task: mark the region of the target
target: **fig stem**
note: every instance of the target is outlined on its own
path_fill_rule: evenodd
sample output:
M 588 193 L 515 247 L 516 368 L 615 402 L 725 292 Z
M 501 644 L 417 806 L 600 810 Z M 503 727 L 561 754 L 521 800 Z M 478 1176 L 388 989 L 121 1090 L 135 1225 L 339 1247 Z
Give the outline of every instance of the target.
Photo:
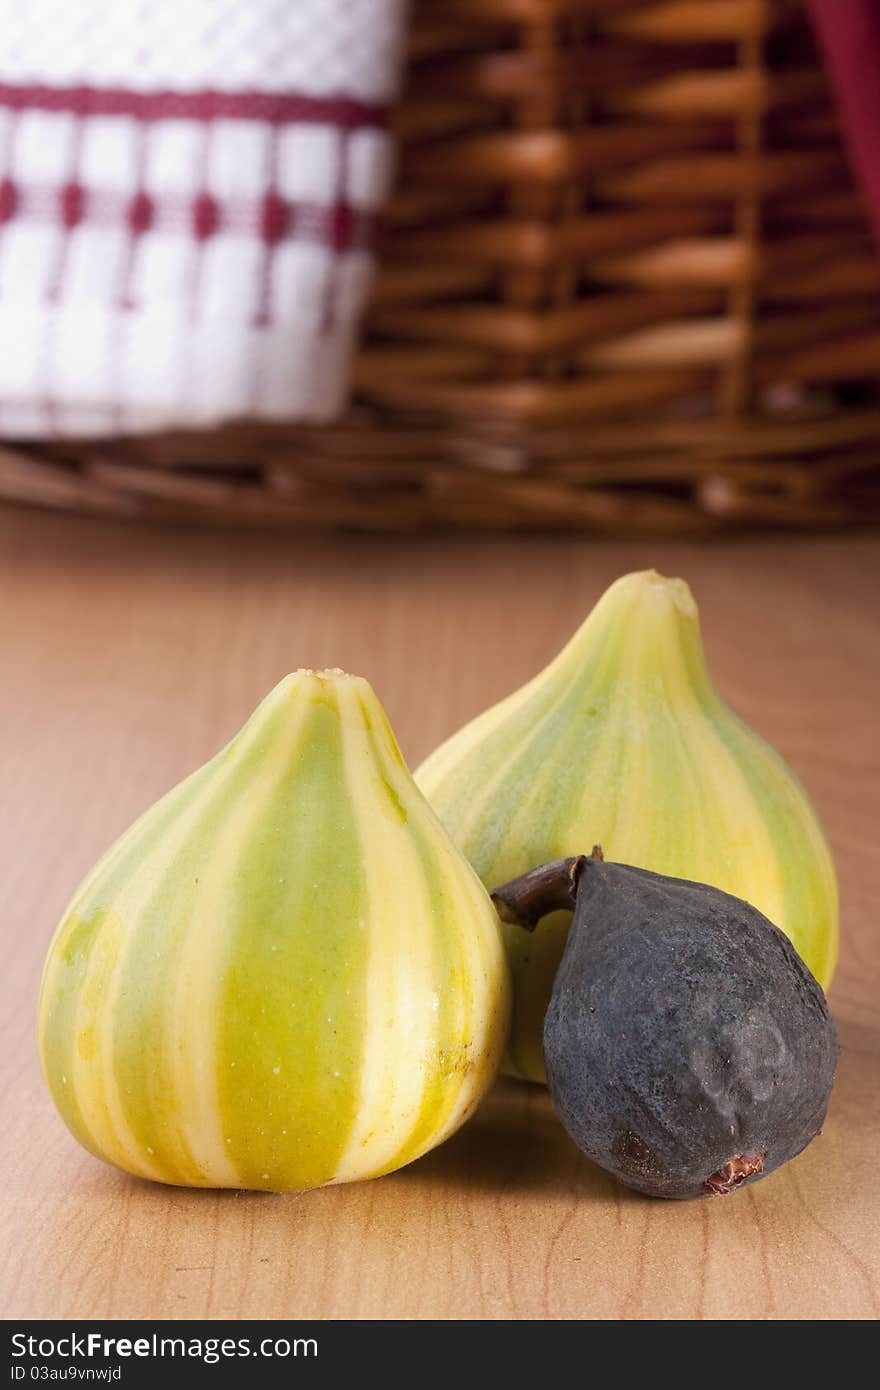
M 491 894 L 492 900 L 502 921 L 532 931 L 546 914 L 562 909 L 572 910 L 575 906 L 580 875 L 589 861 L 588 856 L 580 855 L 553 861 L 535 868 L 495 889 Z M 601 858 L 601 853 L 594 852 L 594 858 Z

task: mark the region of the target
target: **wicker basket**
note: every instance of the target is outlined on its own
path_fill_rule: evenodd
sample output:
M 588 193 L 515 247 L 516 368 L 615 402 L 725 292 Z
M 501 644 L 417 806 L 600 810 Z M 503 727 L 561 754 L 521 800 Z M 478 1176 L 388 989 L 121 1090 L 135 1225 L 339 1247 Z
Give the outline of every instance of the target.
M 398 193 L 390 211 L 368 335 L 356 367 L 356 403 L 344 423 L 320 429 L 237 426 L 215 434 L 5 448 L 0 455 L 0 495 L 81 511 L 208 523 L 405 529 L 433 526 L 578 528 L 596 532 L 706 531 L 744 524 L 843 524 L 880 516 L 880 270 L 800 4 L 751 0 L 416 0 L 408 92 L 400 113 L 401 160 Z

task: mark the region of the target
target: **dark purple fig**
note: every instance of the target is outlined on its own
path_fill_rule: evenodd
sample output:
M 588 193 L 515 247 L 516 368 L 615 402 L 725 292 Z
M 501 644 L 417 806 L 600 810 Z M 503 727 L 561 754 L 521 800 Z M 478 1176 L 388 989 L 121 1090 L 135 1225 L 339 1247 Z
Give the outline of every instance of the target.
M 503 919 L 531 929 L 546 912 L 574 903 L 574 918 L 544 1024 L 543 1049 L 549 1087 L 557 1113 L 574 1141 L 590 1158 L 627 1185 L 651 1196 L 686 1198 L 724 1194 L 768 1174 L 802 1151 L 822 1128 L 838 1058 L 836 1033 L 822 990 L 785 935 L 752 906 L 715 888 L 601 860 L 599 850 L 593 856 L 557 861 L 502 887 L 492 896 Z

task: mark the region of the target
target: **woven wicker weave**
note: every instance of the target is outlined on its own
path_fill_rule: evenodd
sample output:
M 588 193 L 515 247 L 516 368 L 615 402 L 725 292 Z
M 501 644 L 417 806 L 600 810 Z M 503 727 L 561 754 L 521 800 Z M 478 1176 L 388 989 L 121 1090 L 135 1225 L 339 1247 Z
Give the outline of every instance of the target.
M 417 0 L 407 95 L 400 114 L 401 160 L 398 193 L 389 215 L 367 340 L 356 367 L 356 402 L 347 421 L 322 430 L 237 426 L 217 434 L 8 448 L 0 454 L 0 496 L 78 510 L 189 521 L 281 526 L 319 524 L 401 529 L 432 525 L 579 528 L 594 531 L 703 531 L 743 524 L 841 524 L 880 515 L 880 267 L 843 153 L 838 128 L 800 5 L 770 0 Z

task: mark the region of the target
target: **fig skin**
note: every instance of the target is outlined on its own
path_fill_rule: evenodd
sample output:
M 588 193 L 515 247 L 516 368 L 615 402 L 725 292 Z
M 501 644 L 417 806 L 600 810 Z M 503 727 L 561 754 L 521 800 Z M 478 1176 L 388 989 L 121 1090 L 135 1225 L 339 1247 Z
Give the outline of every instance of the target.
M 576 897 L 575 915 L 544 1024 L 544 1059 L 553 1103 L 570 1136 L 589 1157 L 628 1186 L 648 1195 L 680 1199 L 724 1194 L 767 1175 L 802 1151 L 822 1129 L 838 1059 L 836 1032 L 822 990 L 784 934 L 752 906 L 715 888 L 620 864 L 581 857 L 567 873 Z
M 560 654 L 528 684 L 476 718 L 434 751 L 416 772 L 416 779 L 450 834 L 488 888 L 563 856 L 575 856 L 601 842 L 609 859 L 715 886 L 750 902 L 783 930 L 825 989 L 831 982 L 837 957 L 838 905 L 834 865 L 816 810 L 784 760 L 732 712 L 715 687 L 704 655 L 697 606 L 687 583 L 648 571 L 623 576 L 609 588 Z M 505 939 L 513 975 L 514 1006 L 506 1069 L 526 1079 L 543 1083 L 542 1027 L 572 916 L 569 910 L 548 916 L 533 935 L 508 930 Z

